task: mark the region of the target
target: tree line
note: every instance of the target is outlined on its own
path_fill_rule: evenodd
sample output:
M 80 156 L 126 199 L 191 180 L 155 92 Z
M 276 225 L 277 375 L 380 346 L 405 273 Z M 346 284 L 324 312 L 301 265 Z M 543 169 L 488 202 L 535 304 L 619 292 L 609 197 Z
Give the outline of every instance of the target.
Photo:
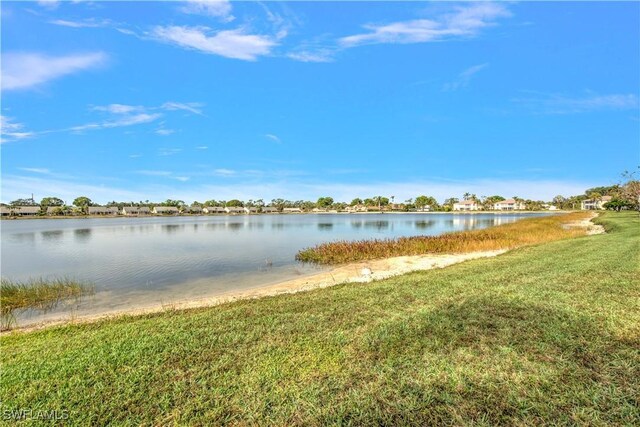
M 433 211 L 452 211 L 453 205 L 461 200 L 454 197 L 445 199 L 441 204 L 432 196 L 421 195 L 396 203 L 395 196 L 377 196 L 366 198 L 355 198 L 349 203 L 336 201 L 330 196 L 319 197 L 316 201 L 302 200 L 293 201 L 280 198 L 273 199 L 268 203 L 261 199 L 243 201 L 239 199 L 194 201 L 189 205 L 182 200 L 168 199 L 162 202 L 142 201 L 111 201 L 104 206 L 122 208 L 126 206 L 133 206 L 153 208 L 157 206 L 173 206 L 185 211 L 188 207 L 237 207 L 256 208 L 273 207 L 280 211 L 286 208 L 298 208 L 304 211 L 316 209 L 343 211 L 350 207 L 363 207 L 381 210 L 414 211 L 428 210 Z M 560 194 L 547 202 L 539 200 L 524 199 L 514 196 L 510 198 L 523 204 L 526 210 L 540 210 L 551 204 L 561 210 L 572 210 L 579 209 L 583 200 L 602 200 L 606 195 L 612 198 L 603 207 L 614 210 L 631 209 L 640 210 L 640 181 L 633 178 L 635 174 L 624 172 L 625 182 L 618 184 L 587 189 L 584 194 L 565 197 Z M 74 212 L 87 214 L 89 206 L 99 206 L 86 196 L 81 196 L 74 199 L 71 206 L 58 197 L 45 197 L 38 203 L 32 198 L 10 201 L 10 206 L 40 206 L 42 215 L 46 213 L 49 207 L 55 207 L 62 214 Z M 492 210 L 495 203 L 505 200 L 501 195 L 479 196 L 468 192 L 462 195 L 462 200 L 474 200 L 483 210 Z

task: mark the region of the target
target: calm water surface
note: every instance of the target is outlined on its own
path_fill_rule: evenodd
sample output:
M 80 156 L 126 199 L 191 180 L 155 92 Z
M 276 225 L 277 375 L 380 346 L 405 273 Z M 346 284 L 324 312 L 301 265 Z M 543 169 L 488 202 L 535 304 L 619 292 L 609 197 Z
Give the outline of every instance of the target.
M 323 242 L 344 239 L 348 240 L 421 235 L 436 235 L 450 231 L 476 229 L 512 222 L 532 214 L 348 214 L 170 217 L 1 221 L 1 264 L 3 277 L 14 279 L 69 277 L 96 283 L 96 295 L 46 313 L 23 313 L 18 322 L 23 324 L 67 316 L 79 316 L 217 295 L 282 281 L 318 272 L 320 268 L 298 263 L 293 259 L 298 250 Z

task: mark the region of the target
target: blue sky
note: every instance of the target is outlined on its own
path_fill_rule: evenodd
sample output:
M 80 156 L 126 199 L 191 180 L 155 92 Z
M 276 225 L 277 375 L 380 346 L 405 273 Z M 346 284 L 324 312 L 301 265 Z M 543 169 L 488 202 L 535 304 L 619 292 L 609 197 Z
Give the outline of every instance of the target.
M 315 199 L 323 195 L 349 202 L 353 197 L 394 196 L 398 201 L 425 193 L 439 198 L 460 197 L 464 192 L 542 199 L 582 193 L 588 187 L 615 183 L 623 170 L 635 169 L 640 162 L 640 3 L 632 2 L 455 3 L 451 2 L 94 2 L 84 1 L 2 2 L 2 202 L 24 197 L 58 196 L 68 201 L 85 194 L 95 201 L 181 199 L 186 201 L 216 199 Z

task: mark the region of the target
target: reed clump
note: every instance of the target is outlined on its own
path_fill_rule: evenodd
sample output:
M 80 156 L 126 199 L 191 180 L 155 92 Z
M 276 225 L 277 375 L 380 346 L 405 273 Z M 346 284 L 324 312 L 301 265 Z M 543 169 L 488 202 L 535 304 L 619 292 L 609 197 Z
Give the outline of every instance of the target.
M 584 211 L 566 214 L 524 219 L 516 222 L 479 230 L 452 232 L 436 236 L 421 236 L 353 241 L 340 241 L 325 243 L 299 251 L 295 257 L 299 261 L 326 265 L 339 264 L 392 257 L 431 254 L 460 253 L 506 249 L 574 237 L 584 234 L 584 230 L 578 227 L 568 227 L 567 224 L 587 219 L 590 215 Z
M 10 329 L 15 322 L 15 316 L 16 312 L 32 309 L 46 311 L 54 308 L 62 301 L 76 298 L 94 293 L 94 285 L 66 278 L 60 278 L 48 280 L 40 278 L 23 281 L 16 281 L 6 278 L 0 278 L 0 330 Z

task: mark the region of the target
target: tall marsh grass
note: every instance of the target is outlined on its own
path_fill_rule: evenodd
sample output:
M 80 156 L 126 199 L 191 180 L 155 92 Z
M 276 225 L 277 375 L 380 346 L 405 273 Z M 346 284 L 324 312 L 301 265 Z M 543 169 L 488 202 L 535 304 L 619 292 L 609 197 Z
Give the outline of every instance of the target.
M 380 239 L 353 241 L 340 241 L 325 243 L 299 251 L 296 256 L 297 261 L 329 265 L 392 257 L 429 254 L 458 253 L 506 249 L 574 237 L 584 234 L 584 230 L 576 227 L 567 227 L 567 224 L 588 218 L 590 214 L 582 211 L 566 214 L 524 219 L 516 222 L 479 230 L 446 233 L 438 236 L 426 236 L 404 237 L 393 239 Z
M 92 294 L 95 290 L 93 285 L 65 278 L 60 278 L 51 280 L 39 279 L 33 279 L 23 282 L 2 278 L 0 282 L 0 330 L 10 329 L 15 323 L 15 313 L 32 309 L 46 311 L 52 309 L 65 300 L 76 299 L 84 295 Z

